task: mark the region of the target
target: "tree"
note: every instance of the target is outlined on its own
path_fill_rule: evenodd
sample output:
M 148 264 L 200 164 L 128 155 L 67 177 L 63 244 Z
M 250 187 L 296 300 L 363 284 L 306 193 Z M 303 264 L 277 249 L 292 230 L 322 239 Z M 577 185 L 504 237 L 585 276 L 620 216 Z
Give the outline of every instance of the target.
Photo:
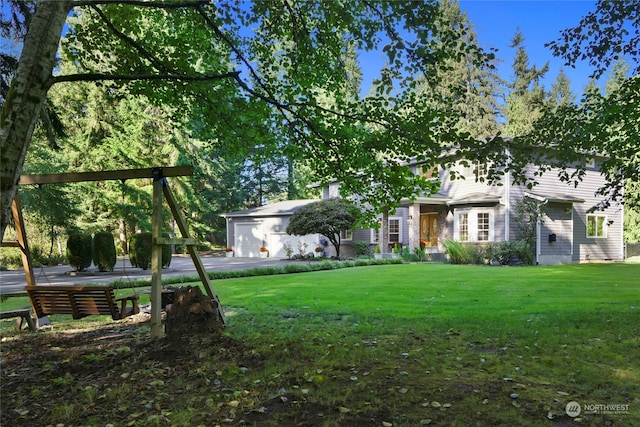
M 561 69 L 554 83 L 552 83 L 552 87 L 548 97 L 548 101 L 552 109 L 556 109 L 558 106 L 570 104 L 574 102 L 576 97 L 572 92 L 570 86 L 570 80 L 563 69 Z
M 357 219 L 357 211 L 352 205 L 347 203 L 341 199 L 326 199 L 321 201 L 308 204 L 297 210 L 292 216 L 286 230 L 289 235 L 303 235 L 319 233 L 326 237 L 333 245 L 336 250 L 336 256 L 340 258 L 341 233 L 353 229 Z
M 535 127 L 535 131 L 519 142 L 523 145 L 538 147 L 538 151 L 545 147 L 553 151 L 557 159 L 556 166 L 560 167 L 565 180 L 579 183 L 584 173 L 586 156 L 597 154 L 606 156 L 599 167 L 608 182 L 597 191 L 604 198 L 598 207 L 606 207 L 622 201 L 629 208 L 640 205 L 640 193 L 633 191 L 625 192 L 625 186 L 630 185 L 635 189 L 640 175 L 640 110 L 639 106 L 640 92 L 640 58 L 637 54 L 640 40 L 637 35 L 640 28 L 640 16 L 636 13 L 640 6 L 639 0 L 625 0 L 613 2 L 601 0 L 596 3 L 596 10 L 586 15 L 577 26 L 563 31 L 560 38 L 547 44 L 554 54 L 566 60 L 567 65 L 574 66 L 580 60 L 586 60 L 594 67 L 592 78 L 600 77 L 612 64 L 624 57 L 632 62 L 632 77 L 620 76 L 620 66 L 614 65 L 614 74 L 622 78 L 608 84 L 606 96 L 595 90 L 587 90 L 578 105 L 570 105 L 546 111 Z M 577 166 L 577 172 L 566 175 L 566 166 Z M 543 162 L 545 158 L 539 157 L 536 162 Z
M 531 130 L 536 119 L 540 116 L 545 99 L 544 89 L 539 84 L 540 80 L 547 72 L 549 67 L 548 63 L 539 69 L 534 65 L 530 67 L 528 56 L 524 46 L 524 36 L 518 29 L 512 40 L 510 47 L 516 49 L 513 65 L 514 79 L 509 85 L 510 92 L 506 100 L 507 112 L 507 123 L 504 130 L 504 134 L 510 136 L 517 136 L 525 134 Z
M 383 193 L 395 205 L 402 197 L 431 189 L 428 180 L 412 178 L 406 159 L 413 158 L 435 158 L 453 146 L 473 147 L 473 143 L 459 144 L 461 138 L 449 125 L 457 120 L 452 99 L 443 99 L 436 109 L 432 100 L 417 99 L 413 86 L 419 74 L 436 84 L 443 61 L 463 53 L 474 56 L 479 64 L 488 59 L 481 49 L 461 41 L 459 31 L 445 25 L 436 1 L 359 2 L 297 2 L 213 3 L 202 0 L 143 1 L 72 0 L 37 2 L 32 14 L 23 21 L 28 27 L 19 61 L 2 110 L 0 144 L 3 165 L 0 175 L 0 235 L 4 234 L 10 205 L 28 148 L 48 91 L 54 85 L 93 81 L 110 88 L 124 87 L 133 96 L 145 95 L 155 104 L 172 105 L 175 114 L 198 118 L 216 138 L 208 141 L 212 147 L 241 155 L 254 144 L 266 143 L 257 137 L 264 128 L 287 127 L 293 136 L 287 153 L 294 159 L 307 159 L 311 169 L 325 180 L 336 179 L 343 183 L 343 196 L 358 194 L 374 214 Z M 380 72 L 375 96 L 353 100 L 340 95 L 351 70 L 344 62 L 345 38 L 354 44 L 357 51 L 381 51 L 388 57 L 387 67 Z M 79 72 L 54 74 L 57 50 L 66 18 L 70 16 L 61 52 L 79 66 Z M 328 108 L 316 101 L 320 92 L 331 94 L 340 108 Z M 20 0 L 11 0 L 12 5 L 27 4 Z M 403 25 L 402 37 L 396 28 Z

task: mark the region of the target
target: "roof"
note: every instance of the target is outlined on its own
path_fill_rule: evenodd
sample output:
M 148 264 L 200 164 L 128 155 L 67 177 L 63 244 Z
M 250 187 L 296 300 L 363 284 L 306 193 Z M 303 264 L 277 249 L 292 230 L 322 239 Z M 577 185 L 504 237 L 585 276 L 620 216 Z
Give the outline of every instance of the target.
M 451 197 L 438 193 L 436 194 L 433 194 L 429 196 L 422 196 L 416 197 L 412 199 L 406 198 L 401 199 L 400 204 L 402 206 L 408 206 L 415 203 L 425 204 L 440 205 L 444 205 L 451 201 Z
M 301 200 L 290 200 L 269 204 L 254 208 L 222 214 L 221 217 L 227 218 L 240 217 L 259 217 L 282 216 L 292 215 L 295 211 L 308 204 L 320 201 L 319 199 L 303 199 Z
M 447 205 L 452 206 L 458 205 L 473 204 L 495 204 L 501 202 L 501 197 L 493 194 L 485 193 L 474 193 L 464 197 L 451 200 L 452 201 L 447 202 Z
M 566 194 L 550 193 L 544 193 L 544 194 L 529 192 L 524 192 L 524 196 L 532 198 L 545 203 L 549 202 L 562 203 L 584 203 L 586 200 L 570 195 Z

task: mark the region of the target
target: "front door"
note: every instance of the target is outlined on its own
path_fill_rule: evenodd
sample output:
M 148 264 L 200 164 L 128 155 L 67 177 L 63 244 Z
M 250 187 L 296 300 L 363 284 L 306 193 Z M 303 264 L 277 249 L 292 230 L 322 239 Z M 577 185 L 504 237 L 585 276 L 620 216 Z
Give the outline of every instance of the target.
M 420 219 L 420 242 L 421 246 L 430 247 L 437 247 L 438 243 L 438 213 L 430 213 L 428 214 L 421 214 Z

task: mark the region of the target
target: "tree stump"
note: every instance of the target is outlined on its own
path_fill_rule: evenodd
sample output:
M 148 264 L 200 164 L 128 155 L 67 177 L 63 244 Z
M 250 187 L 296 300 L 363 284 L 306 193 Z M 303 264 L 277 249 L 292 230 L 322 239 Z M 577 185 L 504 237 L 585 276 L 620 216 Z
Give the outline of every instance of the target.
M 165 325 L 165 333 L 168 339 L 179 339 L 183 337 L 196 335 L 205 332 L 213 332 L 218 335 L 222 334 L 224 325 L 218 311 L 216 301 L 203 294 L 200 287 L 185 287 L 175 288 L 173 299 L 173 303 L 167 307 L 167 315 Z

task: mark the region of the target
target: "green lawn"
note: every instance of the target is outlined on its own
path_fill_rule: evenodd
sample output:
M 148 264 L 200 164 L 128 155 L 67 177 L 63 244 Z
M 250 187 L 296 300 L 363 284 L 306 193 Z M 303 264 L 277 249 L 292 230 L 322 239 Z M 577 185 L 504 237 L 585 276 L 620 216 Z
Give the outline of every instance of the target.
M 216 280 L 213 285 L 228 313 L 228 325 L 223 339 L 193 341 L 179 349 L 156 342 L 149 345 L 148 326 L 140 328 L 125 341 L 129 363 L 122 359 L 123 342 L 97 349 L 78 344 L 84 339 L 62 334 L 61 327 L 75 325 L 60 316 L 60 327 L 44 334 L 6 334 L 2 347 L 2 376 L 22 370 L 19 353 L 49 338 L 57 348 L 74 345 L 76 369 L 93 373 L 78 379 L 69 366 L 52 365 L 59 357 L 55 351 L 32 359 L 43 385 L 37 393 L 50 400 L 40 424 L 91 425 L 301 425 L 324 426 L 515 425 L 640 425 L 640 264 L 596 264 L 544 267 L 492 267 L 437 264 L 409 264 L 350 268 L 308 273 Z M 3 422 L 31 425 L 30 413 L 44 414 L 37 399 L 20 398 L 3 390 Z M 55 405 L 56 390 L 68 371 L 78 390 Z M 104 335 L 127 324 L 97 318 L 85 324 Z M 573 400 L 584 408 L 578 418 L 568 417 L 564 407 Z M 90 416 L 78 411 L 90 400 L 102 409 Z M 5 415 L 15 407 L 26 414 L 7 419 Z M 87 387 L 97 392 L 87 397 Z

